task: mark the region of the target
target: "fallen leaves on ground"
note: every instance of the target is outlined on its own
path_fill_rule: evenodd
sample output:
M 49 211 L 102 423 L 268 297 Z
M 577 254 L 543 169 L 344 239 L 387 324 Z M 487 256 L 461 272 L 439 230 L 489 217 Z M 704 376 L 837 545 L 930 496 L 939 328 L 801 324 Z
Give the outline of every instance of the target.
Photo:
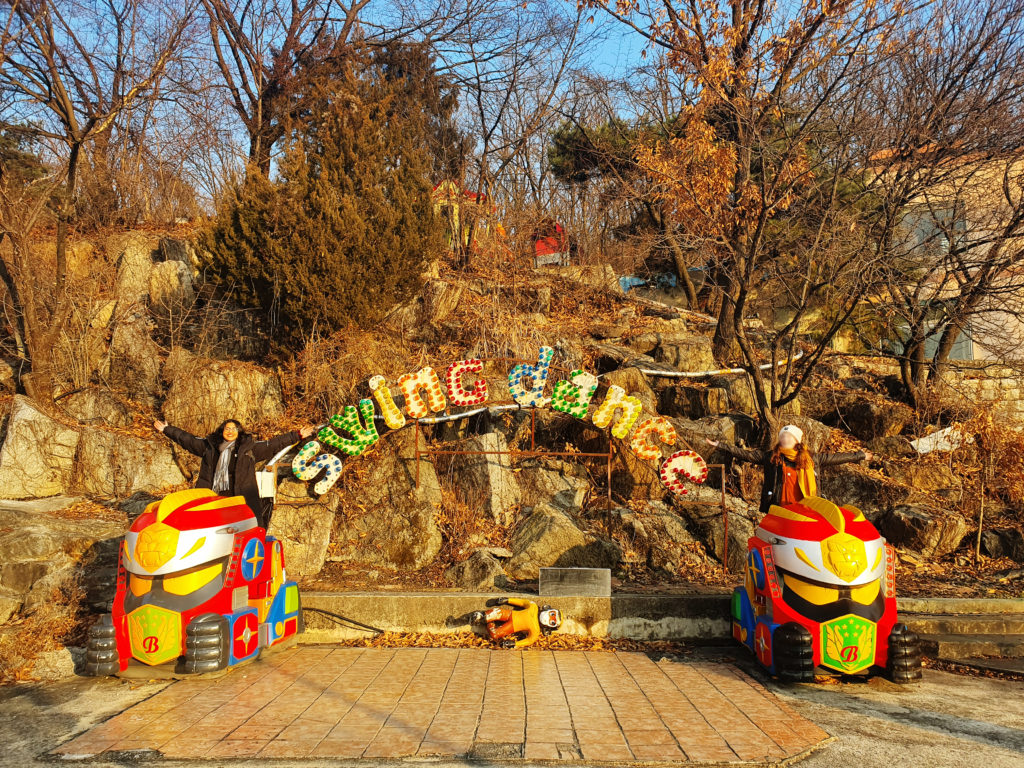
M 344 640 L 338 644 L 347 647 L 382 648 L 474 648 L 500 650 L 497 645 L 472 632 L 449 633 L 443 634 L 415 632 L 386 632 L 372 637 Z M 679 643 L 663 641 L 640 642 L 626 639 L 573 635 L 557 633 L 543 636 L 525 650 L 554 651 L 622 651 L 676 653 L 688 653 L 691 649 Z

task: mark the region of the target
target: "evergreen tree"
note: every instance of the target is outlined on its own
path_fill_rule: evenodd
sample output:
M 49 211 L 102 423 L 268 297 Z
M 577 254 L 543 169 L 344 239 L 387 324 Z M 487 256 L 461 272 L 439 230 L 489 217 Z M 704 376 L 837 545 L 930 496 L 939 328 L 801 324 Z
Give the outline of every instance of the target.
M 442 227 L 433 214 L 431 196 L 433 159 L 430 149 L 440 124 L 451 122 L 454 102 L 433 101 L 441 113 L 429 114 L 417 97 L 425 89 L 424 78 L 437 77 L 432 67 L 411 68 L 412 77 L 390 66 L 392 53 L 382 50 L 373 55 L 353 54 L 342 64 L 333 63 L 331 77 L 310 75 L 297 95 L 275 181 L 253 172 L 221 207 L 215 223 L 202 242 L 212 277 L 232 299 L 266 310 L 278 339 L 299 344 L 315 330 L 328 333 L 351 323 L 370 325 L 417 290 L 425 262 L 443 250 Z

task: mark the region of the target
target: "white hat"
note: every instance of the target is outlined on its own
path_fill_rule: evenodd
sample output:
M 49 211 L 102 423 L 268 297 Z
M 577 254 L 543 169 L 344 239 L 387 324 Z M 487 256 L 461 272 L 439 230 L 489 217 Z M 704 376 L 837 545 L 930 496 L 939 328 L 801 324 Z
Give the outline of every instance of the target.
M 783 434 L 789 434 L 793 436 L 797 443 L 802 443 L 804 434 L 800 428 L 791 424 L 783 427 L 779 432 L 779 438 L 780 440 Z

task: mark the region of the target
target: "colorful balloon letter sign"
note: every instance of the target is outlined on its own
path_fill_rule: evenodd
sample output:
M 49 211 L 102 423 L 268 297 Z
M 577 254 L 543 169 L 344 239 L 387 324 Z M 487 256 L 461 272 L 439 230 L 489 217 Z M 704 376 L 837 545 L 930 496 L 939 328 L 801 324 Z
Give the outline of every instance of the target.
M 358 408 L 350 405 L 345 407 L 342 415 L 335 415 L 330 418 L 330 426 L 322 427 L 317 437 L 327 445 L 340 450 L 350 456 L 359 456 L 380 439 L 374 423 L 374 412 L 373 401 L 369 399 L 361 399 Z M 340 437 L 334 430 L 338 429 L 350 433 L 351 438 Z M 361 412 L 365 426 L 359 421 Z
M 342 468 L 342 462 L 340 458 L 331 454 L 317 454 L 320 448 L 320 443 L 314 440 L 308 443 L 301 448 L 293 460 L 292 467 L 293 473 L 298 480 L 309 481 L 326 469 L 326 474 L 314 487 L 314 492 L 319 495 L 326 493 L 340 479 Z
M 488 387 L 485 379 L 475 379 L 467 390 L 461 381 L 465 373 L 481 373 L 483 369 L 483 362 L 478 359 L 456 361 L 447 369 L 446 382 L 452 404 L 458 406 L 470 406 L 485 403 L 488 397 Z
M 707 477 L 708 469 L 704 459 L 692 450 L 681 450 L 668 457 L 662 465 L 660 472 L 662 482 L 669 490 L 680 495 L 685 495 L 689 492 L 684 486 L 684 480 L 699 484 L 703 483 Z
M 623 388 L 613 384 L 608 389 L 605 399 L 595 412 L 592 418 L 594 425 L 600 428 L 608 428 L 617 410 L 621 413 L 612 431 L 612 435 L 620 439 L 624 439 L 638 419 L 642 411 L 642 403 L 635 396 L 628 396 Z
M 396 404 L 383 376 L 375 375 L 369 381 L 369 388 L 380 406 L 386 425 L 392 429 L 399 429 L 405 425 L 406 419 Z
M 661 448 L 651 442 L 651 437 L 656 436 L 665 444 L 671 446 L 675 444 L 677 437 L 676 431 L 672 425 L 665 417 L 657 416 L 641 423 L 634 434 L 630 446 L 639 458 L 646 460 L 657 460 L 661 455 Z
M 315 492 L 322 495 L 338 481 L 342 467 L 341 459 L 328 453 L 319 453 L 322 444 L 353 457 L 361 455 L 380 438 L 374 419 L 375 400 L 388 427 L 394 431 L 406 425 L 407 417 L 419 420 L 446 409 L 448 403 L 460 407 L 480 405 L 488 401 L 488 382 L 483 378 L 484 362 L 473 357 L 452 363 L 445 371 L 448 399 L 438 375 L 429 365 L 399 378 L 398 387 L 404 399 L 404 412 L 399 408 L 383 376 L 373 376 L 368 383 L 373 399 L 362 399 L 357 406 L 346 406 L 340 415 L 334 415 L 313 441 L 303 446 L 293 462 L 293 474 L 301 480 L 310 480 L 326 471 L 325 477 L 315 485 Z M 598 389 L 598 377 L 579 368 L 570 372 L 568 379 L 554 383 L 551 399 L 544 395 L 554 353 L 553 347 L 541 346 L 536 363 L 515 364 L 508 374 L 509 391 L 519 407 L 550 407 L 579 419 L 587 419 L 589 407 Z M 626 440 L 642 414 L 642 402 L 620 386 L 610 385 L 605 398 L 592 414 L 593 425 L 601 429 L 611 427 L 611 435 L 621 440 Z M 676 431 L 665 417 L 655 415 L 641 423 L 630 441 L 630 446 L 640 459 L 654 462 L 660 459 L 663 445 L 672 447 L 677 441 Z M 685 450 L 670 455 L 659 468 L 662 481 L 671 492 L 687 494 L 684 482 L 703 483 L 707 475 L 707 466 L 696 452 Z
M 440 381 L 436 373 L 431 367 L 427 366 L 414 373 L 405 374 L 400 377 L 398 382 L 400 390 L 405 400 L 407 413 L 414 419 L 420 419 L 429 415 L 430 411 L 437 412 L 445 410 L 447 403 L 441 387 Z M 420 389 L 426 392 L 426 400 L 420 395 Z
M 519 364 L 513 367 L 508 376 L 509 389 L 515 402 L 522 406 L 529 407 L 543 407 L 549 403 L 549 399 L 544 397 L 544 392 L 546 385 L 550 364 L 554 355 L 554 351 L 551 347 L 541 346 L 537 364 Z M 531 382 L 528 390 L 523 383 L 527 381 Z
M 590 403 L 598 387 L 597 377 L 580 369 L 571 371 L 569 381 L 559 381 L 555 384 L 551 400 L 552 408 L 580 419 L 585 418 Z

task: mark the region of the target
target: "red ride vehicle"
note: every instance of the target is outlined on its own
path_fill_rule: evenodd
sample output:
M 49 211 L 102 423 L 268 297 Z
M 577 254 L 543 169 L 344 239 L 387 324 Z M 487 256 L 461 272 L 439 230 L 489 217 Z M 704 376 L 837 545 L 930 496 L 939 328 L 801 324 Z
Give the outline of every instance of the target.
M 143 665 L 151 675 L 157 668 L 167 674 L 209 672 L 252 661 L 265 649 L 277 647 L 303 630 L 299 592 L 296 583 L 287 579 L 281 543 L 265 533 L 242 497 L 223 498 L 204 488 L 175 492 L 149 505 L 131 526 L 121 546 L 116 593 L 111 612 L 91 628 L 86 655 L 86 674 L 99 675 L 124 673 L 131 666 Z
M 875 667 L 886 671 L 894 682 L 905 683 L 921 678 L 921 659 L 918 637 L 897 621 L 895 586 L 895 552 L 857 508 L 839 506 L 820 498 L 804 498 L 798 503 L 772 507 L 749 540 L 745 585 L 734 590 L 731 607 L 733 636 L 753 651 L 762 666 L 786 681 L 812 682 L 816 670 L 845 674 L 863 674 Z

